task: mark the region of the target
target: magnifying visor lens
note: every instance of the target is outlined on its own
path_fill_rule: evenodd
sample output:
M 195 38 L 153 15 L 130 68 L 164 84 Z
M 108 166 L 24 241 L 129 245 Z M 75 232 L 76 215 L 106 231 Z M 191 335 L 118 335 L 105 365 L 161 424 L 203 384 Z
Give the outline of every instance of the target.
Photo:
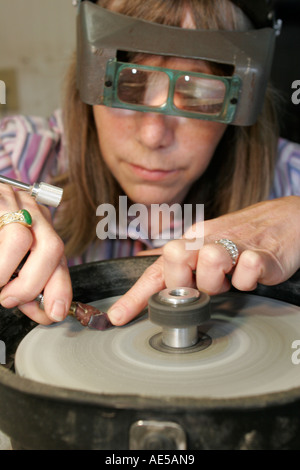
M 203 78 L 187 75 L 177 78 L 174 91 L 174 104 L 178 109 L 188 111 L 211 115 L 218 115 L 222 110 L 226 92 L 226 87 L 225 83 L 217 79 Z
M 146 70 L 135 68 L 124 68 L 120 73 L 117 85 L 117 93 L 118 97 L 122 102 L 132 104 L 153 107 L 162 107 L 166 102 L 168 97 L 169 83 L 169 78 L 166 73 L 159 71 Z
M 157 67 L 113 61 L 108 61 L 107 65 L 103 104 L 109 106 L 147 112 L 155 111 L 165 114 L 215 120 L 222 122 L 231 122 L 235 113 L 238 94 L 240 87 L 240 79 L 236 77 L 224 77 Z

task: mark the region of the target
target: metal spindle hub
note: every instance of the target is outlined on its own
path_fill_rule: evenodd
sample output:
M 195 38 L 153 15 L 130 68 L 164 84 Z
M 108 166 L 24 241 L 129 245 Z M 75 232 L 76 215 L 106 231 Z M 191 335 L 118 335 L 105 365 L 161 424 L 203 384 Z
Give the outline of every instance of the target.
M 159 292 L 158 295 L 159 300 L 166 303 L 174 305 L 186 304 L 194 301 L 200 298 L 200 293 L 197 289 L 181 287 L 179 288 L 169 289 L 165 289 Z
M 154 348 L 162 351 L 171 352 L 177 351 L 188 352 L 187 349 L 195 347 L 198 343 L 197 351 L 200 348 L 207 347 L 207 340 L 209 337 L 205 335 L 200 338 L 198 328 L 200 324 L 206 321 L 210 318 L 210 297 L 206 294 L 192 288 L 182 287 L 166 289 L 150 297 L 148 304 L 149 317 L 152 322 L 162 327 L 162 333 L 151 338 L 150 343 Z M 200 344 L 201 340 L 205 340 L 205 347 L 204 343 Z

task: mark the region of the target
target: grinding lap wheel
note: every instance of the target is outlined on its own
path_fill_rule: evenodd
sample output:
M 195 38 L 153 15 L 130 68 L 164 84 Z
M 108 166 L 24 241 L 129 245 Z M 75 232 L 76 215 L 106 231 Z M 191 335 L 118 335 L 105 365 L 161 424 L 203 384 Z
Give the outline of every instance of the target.
M 126 326 L 102 332 L 88 330 L 71 318 L 62 323 L 47 327 L 37 326 L 21 313 L 0 308 L 0 337 L 7 345 L 7 365 L 0 367 L 0 429 L 11 438 L 14 449 L 92 450 L 165 449 L 228 449 L 300 449 L 300 388 L 298 382 L 300 366 L 292 363 L 292 355 L 298 352 L 291 347 L 293 342 L 299 340 L 300 270 L 289 280 L 275 287 L 259 286 L 251 295 L 234 292 L 214 298 L 211 320 L 201 326 L 203 347 L 192 353 L 166 355 L 153 347 L 153 337 L 160 327 L 149 322 L 145 315 Z M 121 295 L 129 289 L 156 257 L 134 257 L 90 263 L 70 268 L 74 299 L 86 303 L 98 302 L 106 308 L 112 297 Z M 32 338 L 32 347 L 25 347 L 28 338 Z M 19 344 L 18 365 L 14 359 Z M 15 373 L 15 365 L 24 376 Z M 24 345 L 24 359 L 19 355 Z
M 101 332 L 82 327 L 73 317 L 63 322 L 49 326 L 38 326 L 25 337 L 18 347 L 15 362 L 17 373 L 24 377 L 46 384 L 104 394 L 141 395 L 151 397 L 177 397 L 222 399 L 257 396 L 268 393 L 281 392 L 300 386 L 300 375 L 292 359 L 293 350 L 292 345 L 295 340 L 300 339 L 300 308 L 289 304 L 259 296 L 231 293 L 212 298 L 212 308 L 211 319 L 199 327 L 203 334 L 204 347 L 199 350 L 188 347 L 184 353 L 171 353 L 159 351 L 152 346 L 151 339 L 160 333 L 159 326 L 152 324 L 146 314 L 126 326 L 111 329 Z M 105 311 L 115 298 L 98 301 L 93 305 Z

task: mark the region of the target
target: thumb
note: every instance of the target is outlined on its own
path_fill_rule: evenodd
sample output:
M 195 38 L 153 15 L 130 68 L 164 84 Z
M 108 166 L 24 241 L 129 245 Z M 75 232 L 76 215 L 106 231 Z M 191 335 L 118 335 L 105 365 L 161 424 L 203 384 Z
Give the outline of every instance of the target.
M 155 293 L 165 288 L 163 259 L 161 257 L 150 266 L 149 266 L 138 280 L 116 303 L 111 306 L 107 312 L 111 323 L 118 326 L 126 324 L 134 318 L 147 306 L 149 297 Z

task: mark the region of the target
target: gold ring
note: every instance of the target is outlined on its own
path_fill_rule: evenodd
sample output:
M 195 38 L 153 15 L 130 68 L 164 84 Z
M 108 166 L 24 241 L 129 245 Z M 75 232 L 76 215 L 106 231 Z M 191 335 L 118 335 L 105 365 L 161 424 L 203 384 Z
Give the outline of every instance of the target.
M 0 229 L 5 225 L 7 225 L 11 223 L 20 223 L 25 226 L 30 228 L 32 225 L 32 218 L 30 214 L 27 210 L 18 210 L 20 211 L 11 212 L 3 214 L 0 218 Z

